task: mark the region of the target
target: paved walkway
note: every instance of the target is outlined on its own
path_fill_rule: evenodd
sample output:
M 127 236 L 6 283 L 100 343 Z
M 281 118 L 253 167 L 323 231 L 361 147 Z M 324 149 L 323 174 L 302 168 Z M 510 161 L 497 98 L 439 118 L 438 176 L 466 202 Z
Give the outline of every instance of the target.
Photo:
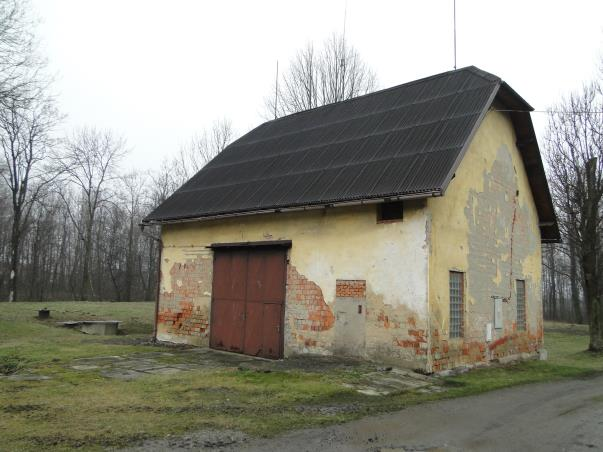
M 443 390 L 436 379 L 410 371 L 385 366 L 360 360 L 333 357 L 311 356 L 296 357 L 284 360 L 266 360 L 240 354 L 220 352 L 206 348 L 195 347 L 182 349 L 166 349 L 166 351 L 140 353 L 118 356 L 102 356 L 77 359 L 69 364 L 70 369 L 85 372 L 96 372 L 107 378 L 128 380 L 141 378 L 150 374 L 170 375 L 185 371 L 197 371 L 234 368 L 267 372 L 282 371 L 325 372 L 335 370 L 353 370 L 363 375 L 355 385 L 346 385 L 361 393 L 373 396 L 386 396 L 392 393 L 409 390 L 416 390 L 428 392 L 438 392 Z

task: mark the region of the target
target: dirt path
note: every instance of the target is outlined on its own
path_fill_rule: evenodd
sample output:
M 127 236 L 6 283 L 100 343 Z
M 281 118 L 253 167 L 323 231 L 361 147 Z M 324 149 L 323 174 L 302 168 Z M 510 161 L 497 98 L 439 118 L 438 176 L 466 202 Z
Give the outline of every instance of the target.
M 595 378 L 520 386 L 468 397 L 423 404 L 400 411 L 364 419 L 333 427 L 297 431 L 268 440 L 250 439 L 237 432 L 200 432 L 181 438 L 146 442 L 143 447 L 131 450 L 158 451 L 210 450 L 215 451 L 334 451 L 343 452 L 366 451 L 375 452 L 408 451 L 586 451 L 603 450 L 603 375 Z
M 516 451 L 523 450 L 570 451 L 603 450 L 603 377 L 590 379 L 521 386 L 475 396 L 420 405 L 398 412 L 364 419 L 339 426 L 295 432 L 270 440 L 252 440 L 244 445 L 240 444 L 229 450 L 264 451 L 420 451 L 424 450 L 441 451 Z

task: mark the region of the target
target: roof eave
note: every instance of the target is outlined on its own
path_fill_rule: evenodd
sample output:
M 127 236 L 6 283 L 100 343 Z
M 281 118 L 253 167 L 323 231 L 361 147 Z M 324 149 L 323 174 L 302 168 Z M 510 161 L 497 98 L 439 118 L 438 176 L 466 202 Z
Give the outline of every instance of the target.
M 528 179 L 530 187 L 538 213 L 542 243 L 559 243 L 561 239 L 555 211 L 537 139 L 529 111 L 525 106 L 531 108 L 526 102 L 524 108 L 520 109 L 513 108 L 507 112 L 513 125 L 516 136 L 516 145 L 520 153 Z M 504 98 L 500 98 L 503 103 Z
M 347 207 L 382 203 L 388 201 L 400 201 L 418 199 L 422 199 L 442 196 L 444 192 L 440 189 L 432 189 L 427 191 L 414 193 L 402 194 L 396 194 L 374 198 L 365 198 L 354 200 L 347 200 L 301 205 L 286 206 L 237 212 L 219 213 L 202 216 L 188 216 L 177 218 L 169 218 L 155 219 L 146 217 L 141 223 L 143 225 L 158 225 L 193 222 L 221 219 L 271 213 L 280 213 L 295 212 L 313 210 L 335 207 Z

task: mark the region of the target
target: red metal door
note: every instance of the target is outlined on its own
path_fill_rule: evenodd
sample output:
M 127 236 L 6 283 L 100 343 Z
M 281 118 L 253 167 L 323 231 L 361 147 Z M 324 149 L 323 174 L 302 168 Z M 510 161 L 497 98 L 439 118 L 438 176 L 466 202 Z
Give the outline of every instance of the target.
M 248 257 L 246 303 L 246 322 L 244 348 L 244 353 L 255 356 L 261 356 L 269 358 L 281 358 L 282 340 L 282 322 L 285 292 L 285 254 L 284 250 L 277 248 L 258 249 L 250 250 Z
M 214 257 L 214 270 L 212 298 L 210 334 L 210 347 L 228 351 L 242 352 L 244 335 L 245 319 L 245 298 L 246 288 L 247 254 L 246 250 L 229 250 L 228 252 L 216 251 Z
M 214 291 L 212 301 L 212 317 L 210 346 L 219 349 L 240 352 L 250 355 L 276 359 L 282 357 L 283 339 L 283 324 L 286 269 L 286 252 L 283 248 L 263 247 L 222 250 L 216 248 L 214 266 Z

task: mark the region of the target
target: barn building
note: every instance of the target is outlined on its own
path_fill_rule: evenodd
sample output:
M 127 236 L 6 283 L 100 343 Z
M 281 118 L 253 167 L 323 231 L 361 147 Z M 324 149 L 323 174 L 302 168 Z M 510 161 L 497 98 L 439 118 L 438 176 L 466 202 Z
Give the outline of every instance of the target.
M 144 219 L 144 223 L 162 225 L 161 277 L 156 322 L 157 339 L 276 359 L 299 354 L 342 355 L 373 359 L 428 372 L 489 361 L 503 357 L 534 355 L 543 347 L 543 318 L 541 294 L 541 244 L 560 240 L 557 223 L 530 114 L 531 106 L 500 78 L 475 67 L 466 67 L 266 122 L 235 141 Z

